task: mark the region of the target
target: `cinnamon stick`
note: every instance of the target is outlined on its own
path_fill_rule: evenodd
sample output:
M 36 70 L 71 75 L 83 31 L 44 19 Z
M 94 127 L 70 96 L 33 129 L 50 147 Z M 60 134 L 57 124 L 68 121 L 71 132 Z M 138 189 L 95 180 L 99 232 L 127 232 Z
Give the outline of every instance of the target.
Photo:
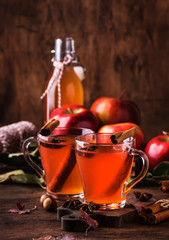
M 123 140 L 133 136 L 137 134 L 138 132 L 138 128 L 136 127 L 134 127 L 128 130 L 115 133 L 110 137 L 113 144 L 117 144 L 123 141 Z
M 58 163 L 59 167 L 55 174 L 55 175 L 51 181 L 48 185 L 48 189 L 53 192 L 57 192 L 61 191 L 62 188 L 66 180 L 72 171 L 75 166 L 76 162 L 75 155 L 75 150 L 71 145 L 70 147 L 70 151 L 67 151 L 69 155 L 64 156 L 62 159 L 59 159 L 60 162 Z
M 152 215 L 148 217 L 148 223 L 151 224 L 156 224 L 169 218 L 169 209 L 166 210 L 162 211 L 161 211 Z
M 159 182 L 161 191 L 165 192 L 169 192 L 169 180 L 164 180 Z
M 49 136 L 55 128 L 59 125 L 59 121 L 54 118 L 50 119 L 40 130 L 40 134 L 44 136 Z
M 138 216 L 141 222 L 151 224 L 156 224 L 169 218 L 169 199 L 162 199 L 150 205 L 142 209 L 144 210 L 138 214 Z
M 129 174 L 130 170 L 132 166 L 133 158 L 133 156 L 128 154 L 129 155 L 125 157 L 127 157 L 127 161 L 123 162 L 124 165 L 121 166 L 121 171 L 117 173 L 116 177 L 113 178 L 115 179 L 118 180 L 116 184 L 114 184 L 114 180 L 113 181 L 109 187 L 107 188 L 106 193 L 106 194 L 113 193 L 117 192 L 119 189 L 121 185 L 127 177 Z
M 148 221 L 148 215 L 146 213 L 142 212 L 141 211 L 138 215 L 140 222 L 145 223 L 149 222 Z
M 161 205 L 161 202 L 155 202 L 155 203 L 148 206 L 144 208 L 145 213 L 149 214 L 153 214 L 163 210 L 164 209 Z

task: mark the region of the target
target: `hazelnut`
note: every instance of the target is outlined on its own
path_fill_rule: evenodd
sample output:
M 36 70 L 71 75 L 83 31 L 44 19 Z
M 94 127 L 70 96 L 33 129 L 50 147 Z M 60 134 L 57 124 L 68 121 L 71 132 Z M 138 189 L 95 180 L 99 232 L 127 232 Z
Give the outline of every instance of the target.
M 48 197 L 44 199 L 43 204 L 43 208 L 49 211 L 55 211 L 57 208 L 57 203 L 54 198 L 50 197 L 52 196 L 46 196 Z
M 48 196 L 47 194 L 43 194 L 40 199 L 40 202 L 42 206 L 44 201 L 44 200 L 49 197 Z

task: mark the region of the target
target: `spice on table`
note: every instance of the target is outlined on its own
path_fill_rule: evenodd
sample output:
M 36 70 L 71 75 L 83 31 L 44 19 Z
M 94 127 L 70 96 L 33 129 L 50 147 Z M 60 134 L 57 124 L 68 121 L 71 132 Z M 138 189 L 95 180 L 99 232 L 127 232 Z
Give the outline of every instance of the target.
M 169 180 L 164 180 L 159 182 L 161 191 L 165 192 L 169 192 Z
M 113 144 L 117 144 L 123 141 L 123 140 L 133 136 L 137 134 L 138 132 L 138 128 L 136 127 L 134 127 L 128 130 L 115 133 L 110 136 L 112 137 L 110 137 Z
M 59 121 L 54 118 L 50 119 L 40 130 L 40 134 L 44 136 L 49 136 L 55 128 L 59 125 Z
M 169 199 L 162 199 L 150 205 L 142 209 L 144 210 L 138 214 L 138 216 L 141 222 L 151 224 L 151 225 L 156 224 L 169 218 Z
M 138 215 L 139 219 L 141 223 L 147 223 L 149 215 L 144 212 L 140 212 Z
M 165 210 L 164 210 L 160 212 L 159 212 L 148 217 L 148 223 L 151 224 L 156 224 L 169 218 L 169 209 Z
M 155 202 L 155 203 L 148 206 L 144 208 L 144 211 L 148 214 L 153 214 L 163 210 L 163 207 L 162 207 L 160 202 L 156 201 L 158 202 Z
M 134 193 L 137 199 L 138 199 L 143 202 L 145 202 L 152 198 L 153 195 L 150 193 L 138 192 L 140 191 L 134 191 Z

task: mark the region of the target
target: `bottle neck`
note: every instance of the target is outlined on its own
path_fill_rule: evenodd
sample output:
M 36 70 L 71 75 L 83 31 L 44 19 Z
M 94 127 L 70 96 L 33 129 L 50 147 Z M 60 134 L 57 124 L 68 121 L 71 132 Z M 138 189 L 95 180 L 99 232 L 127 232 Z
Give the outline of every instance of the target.
M 63 62 L 65 58 L 65 57 L 70 56 L 72 60 L 70 61 L 73 63 L 77 63 L 75 64 L 79 63 L 79 58 L 75 50 L 75 44 L 74 39 L 69 37 L 65 39 L 65 44 L 63 44 L 63 41 L 59 38 L 55 40 L 55 49 L 51 51 L 53 52 L 51 53 L 55 53 L 53 59 L 52 57 L 52 62 L 56 61 L 59 62 Z

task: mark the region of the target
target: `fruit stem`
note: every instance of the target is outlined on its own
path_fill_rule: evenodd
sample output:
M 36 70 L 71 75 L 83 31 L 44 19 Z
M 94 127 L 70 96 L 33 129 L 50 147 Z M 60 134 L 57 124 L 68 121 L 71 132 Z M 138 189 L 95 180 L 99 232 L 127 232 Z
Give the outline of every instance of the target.
M 163 131 L 161 132 L 165 135 L 168 135 L 169 137 L 169 132 Z

